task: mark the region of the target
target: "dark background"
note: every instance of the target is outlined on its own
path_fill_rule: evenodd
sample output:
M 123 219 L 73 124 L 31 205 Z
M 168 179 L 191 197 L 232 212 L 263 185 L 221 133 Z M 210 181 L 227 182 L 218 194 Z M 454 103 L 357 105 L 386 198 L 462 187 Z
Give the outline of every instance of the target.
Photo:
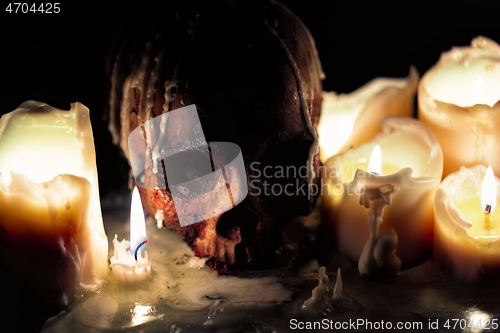
M 6 12 L 7 2 L 2 2 L 0 9 L 0 35 L 1 93 L 0 114 L 8 113 L 24 101 L 29 99 L 41 101 L 62 109 L 70 109 L 70 103 L 78 101 L 90 108 L 95 140 L 101 192 L 101 197 L 126 184 L 127 171 L 121 161 L 118 149 L 113 146 L 102 113 L 106 106 L 106 80 L 104 66 L 104 57 L 116 32 L 122 26 L 139 18 L 146 19 L 151 15 L 150 7 L 147 2 L 134 2 L 106 5 L 81 1 L 60 4 L 61 14 L 10 14 Z M 469 45 L 472 38 L 482 35 L 500 42 L 500 1 L 482 2 L 427 3 L 419 1 L 402 1 L 398 4 L 330 1 L 304 0 L 294 0 L 285 2 L 308 26 L 315 40 L 326 77 L 323 90 L 349 93 L 377 76 L 398 77 L 407 77 L 410 65 L 415 65 L 421 75 L 437 61 L 441 53 L 455 46 Z

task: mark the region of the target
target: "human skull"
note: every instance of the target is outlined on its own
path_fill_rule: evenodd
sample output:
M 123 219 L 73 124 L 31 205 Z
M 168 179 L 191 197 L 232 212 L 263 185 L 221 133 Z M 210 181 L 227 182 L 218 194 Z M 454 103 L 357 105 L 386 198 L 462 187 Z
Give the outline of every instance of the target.
M 156 20 L 148 16 L 149 24 L 138 23 L 124 30 L 117 38 L 107 60 L 107 74 L 110 79 L 109 102 L 109 126 L 114 142 L 120 146 L 126 158 L 130 161 L 128 138 L 131 131 L 152 118 L 195 103 L 205 137 L 207 142 L 221 141 L 234 143 L 240 146 L 247 174 L 248 195 L 242 202 L 226 212 L 192 225 L 180 227 L 171 194 L 168 189 L 138 187 L 146 210 L 152 217 L 159 211 L 163 211 L 165 226 L 178 230 L 199 257 L 210 257 L 209 263 L 222 272 L 247 268 L 256 269 L 269 267 L 275 263 L 275 251 L 280 244 L 282 232 L 289 221 L 299 215 L 307 215 L 315 205 L 317 191 L 310 191 L 311 184 L 318 184 L 317 170 L 319 163 L 316 129 L 321 109 L 322 71 L 313 39 L 304 24 L 284 5 L 271 1 L 193 1 L 166 8 L 158 8 L 153 12 L 160 15 Z M 148 182 L 162 182 L 152 173 Z

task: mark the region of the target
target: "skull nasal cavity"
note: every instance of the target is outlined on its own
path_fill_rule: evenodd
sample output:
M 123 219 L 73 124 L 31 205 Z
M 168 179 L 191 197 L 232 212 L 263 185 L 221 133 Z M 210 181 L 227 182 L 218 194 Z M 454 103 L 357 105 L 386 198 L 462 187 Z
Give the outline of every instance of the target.
M 241 234 L 246 235 L 257 232 L 256 231 L 258 220 L 257 216 L 252 212 L 247 209 L 243 204 L 241 204 L 228 211 L 222 214 L 217 223 L 216 230 L 220 236 L 225 238 L 232 239 L 233 233 L 237 228 L 241 229 L 240 230 Z

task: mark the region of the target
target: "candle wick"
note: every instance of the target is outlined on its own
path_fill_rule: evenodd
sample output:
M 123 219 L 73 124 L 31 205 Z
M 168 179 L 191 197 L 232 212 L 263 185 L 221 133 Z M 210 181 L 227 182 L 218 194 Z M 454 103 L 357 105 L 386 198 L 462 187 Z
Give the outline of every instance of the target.
M 488 204 L 486 204 L 485 211 L 486 214 L 490 214 L 491 212 L 491 210 L 492 206 Z
M 136 261 L 138 260 L 137 258 L 138 252 L 140 248 L 148 243 L 148 240 L 146 240 L 144 241 L 140 243 L 139 243 L 134 252 L 134 256 Z
M 484 218 L 485 228 L 486 230 L 490 229 L 490 221 L 491 207 L 492 209 L 491 205 L 486 204 L 484 211 Z

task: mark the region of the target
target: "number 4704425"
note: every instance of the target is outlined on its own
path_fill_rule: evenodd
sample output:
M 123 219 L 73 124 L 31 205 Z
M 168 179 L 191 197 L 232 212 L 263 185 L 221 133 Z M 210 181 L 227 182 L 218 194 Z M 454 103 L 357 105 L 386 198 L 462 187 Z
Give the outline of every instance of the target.
M 6 7 L 5 11 L 12 14 L 16 14 L 25 13 L 23 14 L 32 13 L 42 13 L 49 14 L 53 13 L 55 14 L 60 13 L 61 9 L 60 8 L 60 3 L 41 3 L 39 4 L 35 3 L 29 4 L 31 3 L 8 3 L 7 7 Z
M 466 328 L 476 329 L 474 328 L 481 328 L 483 331 L 491 329 L 496 330 L 499 328 L 498 319 L 476 319 L 472 318 L 468 320 L 464 319 L 448 319 L 443 326 L 447 329 L 452 329 L 454 330 L 459 328 L 464 331 Z

